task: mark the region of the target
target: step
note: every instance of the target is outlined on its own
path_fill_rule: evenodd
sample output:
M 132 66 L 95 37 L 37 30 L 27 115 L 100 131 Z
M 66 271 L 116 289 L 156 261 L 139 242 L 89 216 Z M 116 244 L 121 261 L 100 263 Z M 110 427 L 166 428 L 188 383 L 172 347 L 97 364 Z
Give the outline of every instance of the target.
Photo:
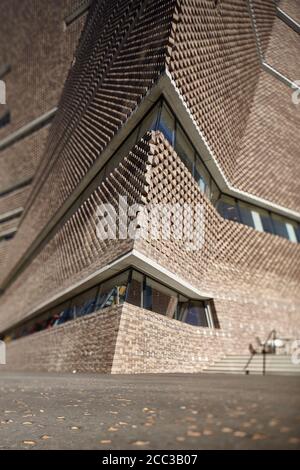
M 249 363 L 250 355 L 228 355 L 211 365 L 206 367 L 202 372 L 209 373 L 245 374 L 247 373 L 254 375 L 262 375 L 265 368 L 265 375 L 300 375 L 300 364 L 293 364 L 291 361 L 291 357 L 287 355 L 273 355 L 269 354 L 265 356 L 258 354 L 253 357 Z

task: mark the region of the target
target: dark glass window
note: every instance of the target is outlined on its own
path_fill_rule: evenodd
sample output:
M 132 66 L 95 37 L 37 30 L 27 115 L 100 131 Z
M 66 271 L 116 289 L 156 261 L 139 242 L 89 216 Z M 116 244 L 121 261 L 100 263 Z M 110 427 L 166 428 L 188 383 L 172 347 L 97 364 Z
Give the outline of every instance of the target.
M 74 299 L 71 304 L 71 308 L 75 317 L 76 318 L 84 316 L 92 313 L 95 309 L 97 292 L 98 292 L 98 288 L 93 288 L 74 298 Z
M 297 239 L 297 240 L 300 244 L 300 224 L 297 224 L 295 228 L 296 235 Z
M 126 302 L 130 303 L 137 306 L 142 306 L 143 304 L 143 291 L 144 279 L 144 275 L 141 274 L 133 270 L 131 274 L 126 297 Z
M 272 216 L 272 220 L 274 228 L 275 234 L 276 234 L 287 239 L 289 239 L 288 231 L 286 225 L 285 220 L 283 219 L 279 216 L 273 214 Z
M 123 303 L 125 301 L 128 282 L 129 271 L 126 272 L 105 282 L 101 284 L 99 292 L 96 303 L 95 309 L 96 311 L 106 307 Z
M 10 123 L 11 119 L 10 113 L 11 112 L 7 111 L 0 117 L 0 128 L 2 128 L 8 124 Z
M 239 202 L 239 212 L 241 220 L 242 223 L 249 226 L 254 228 L 255 227 L 253 217 L 251 211 L 251 206 L 242 202 Z
M 193 147 L 187 137 L 180 125 L 177 125 L 176 132 L 175 146 L 175 150 L 191 173 L 192 174 L 193 173 L 194 151 Z
M 200 301 L 190 301 L 181 305 L 181 310 L 179 316 L 180 320 L 191 325 L 205 327 L 210 327 L 209 323 L 208 314 L 205 303 Z
M 163 105 L 158 126 L 158 130 L 160 130 L 172 145 L 174 145 L 175 131 L 175 120 L 174 116 L 170 111 L 166 105 L 167 104 L 163 104 Z
M 222 196 L 220 200 L 218 201 L 217 208 L 221 216 L 225 218 L 226 219 L 239 222 L 239 214 L 238 209 L 236 203 L 234 199 L 226 196 Z
M 270 216 L 265 210 L 264 212 L 260 212 L 261 221 L 263 228 L 264 231 L 268 233 L 273 234 L 274 233 L 272 221 Z

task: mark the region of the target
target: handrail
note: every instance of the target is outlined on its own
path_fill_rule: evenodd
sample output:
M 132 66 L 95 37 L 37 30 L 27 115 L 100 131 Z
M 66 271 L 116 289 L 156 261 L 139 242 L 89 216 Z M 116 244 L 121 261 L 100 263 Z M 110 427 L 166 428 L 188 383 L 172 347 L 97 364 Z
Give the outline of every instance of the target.
M 262 347 L 261 352 L 263 356 L 263 368 L 262 372 L 264 376 L 266 373 L 266 354 L 268 354 L 268 343 L 272 337 L 272 348 L 270 354 L 275 354 L 276 350 L 275 339 L 276 341 L 276 330 L 272 328 L 263 344 L 261 342 L 258 337 L 256 339 L 258 340 Z M 244 367 L 245 374 L 249 374 L 249 372 L 248 368 L 253 358 L 257 353 L 257 352 L 250 343 L 249 347 L 251 355 L 246 364 Z

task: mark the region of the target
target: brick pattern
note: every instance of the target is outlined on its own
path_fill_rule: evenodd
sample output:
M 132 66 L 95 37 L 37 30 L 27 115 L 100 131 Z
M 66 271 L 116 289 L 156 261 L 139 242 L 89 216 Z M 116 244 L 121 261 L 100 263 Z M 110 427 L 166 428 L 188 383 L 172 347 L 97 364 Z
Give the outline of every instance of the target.
M 0 130 L 0 140 L 12 132 L 51 109 L 57 105 L 83 24 L 85 18 L 80 18 L 64 32 L 63 20 L 66 15 L 80 4 L 81 0 L 59 0 L 59 2 L 44 0 L 27 0 L 23 3 L 16 0 L 2 0 L 1 5 L 1 19 L 0 44 L 5 45 L 0 51 L 0 64 L 11 64 L 11 72 L 5 76 L 7 92 L 7 101 L 11 114 L 11 123 Z
M 191 175 L 179 158 L 173 148 L 159 131 L 153 134 L 153 143 L 151 147 L 153 162 L 149 171 L 150 185 L 147 194 L 147 203 L 151 204 L 188 203 L 192 205 L 202 204 L 204 209 L 204 245 L 198 252 L 187 251 L 183 242 L 172 241 L 171 245 L 161 240 L 135 241 L 135 248 L 145 253 L 150 258 L 155 260 L 168 268 L 172 273 L 177 273 L 184 279 L 189 281 L 212 297 L 220 296 L 232 299 L 255 299 L 259 302 L 265 302 L 270 303 L 270 307 L 277 302 L 280 308 L 293 310 L 299 307 L 299 299 L 298 287 L 300 276 L 300 265 L 298 261 L 300 246 L 292 243 L 282 238 L 265 233 L 261 233 L 247 226 L 226 220 L 220 217 L 216 210 L 201 192 Z
M 7 363 L 5 370 L 64 372 L 90 372 L 109 373 L 112 366 L 121 313 L 121 307 L 116 306 L 105 309 L 105 310 L 60 326 L 19 339 L 7 344 Z
M 29 191 L 30 189 L 29 185 L 15 190 L 5 195 L 1 196 L 0 197 L 0 216 L 6 213 L 14 210 L 20 208 L 24 207 L 25 202 L 28 196 Z
M 290 89 L 275 78 L 261 70 L 259 56 L 246 0 L 222 0 L 215 9 L 214 2 L 207 0 L 181 0 L 177 14 L 178 18 L 171 35 L 173 46 L 167 61 L 170 72 L 187 105 L 226 176 L 235 187 L 299 212 L 300 204 L 298 183 L 300 175 L 299 153 L 296 138 L 300 124 L 300 114 L 297 106 L 292 103 Z M 256 21 L 262 52 L 268 62 L 295 81 L 299 70 L 300 44 L 297 34 L 276 17 L 275 4 L 273 0 L 251 0 Z M 299 4 L 292 3 L 293 10 L 299 11 Z
M 236 302 L 240 305 L 256 304 L 260 310 L 263 306 L 270 315 L 275 311 L 281 311 L 283 326 L 289 315 L 299 312 L 300 300 L 298 285 L 300 276 L 299 252 L 300 247 L 282 238 L 258 232 L 246 226 L 222 219 L 199 189 L 194 180 L 172 147 L 160 132 L 150 132 L 135 146 L 133 150 L 101 184 L 60 229 L 3 295 L 0 310 L 0 327 L 2 331 L 25 318 L 29 311 L 50 297 L 131 249 L 135 248 L 204 292 L 210 297 L 228 302 Z M 183 241 L 140 240 L 133 242 L 129 240 L 100 242 L 95 235 L 94 211 L 97 202 L 116 202 L 119 194 L 128 195 L 128 203 L 137 202 L 145 204 L 189 203 L 193 206 L 201 203 L 204 208 L 204 246 L 198 251 L 186 251 Z M 268 328 L 269 322 L 263 323 Z
M 7 370 L 63 372 L 71 372 L 130 373 L 155 373 L 198 372 L 226 354 L 248 354 L 249 344 L 256 345 L 255 337 L 259 336 L 261 340 L 265 340 L 271 328 L 276 328 L 279 336 L 288 334 L 294 338 L 297 330 L 290 328 L 296 318 L 288 317 L 283 321 L 281 310 L 271 312 L 260 306 L 235 302 L 216 301 L 216 305 L 222 326 L 222 330 L 211 330 L 207 328 L 195 327 L 128 304 L 110 307 L 86 317 L 12 342 L 7 344 L 7 365 L 2 367 Z
M 99 204 L 108 202 L 115 206 L 118 204 L 119 194 L 127 196 L 129 204 L 142 202 L 146 194 L 149 183 L 146 177 L 151 134 L 147 134 L 133 149 L 132 151 L 119 165 L 90 195 L 49 240 L 44 245 L 19 276 L 5 291 L 1 298 L 0 313 L 0 330 L 4 330 L 18 321 L 24 319 L 31 309 L 36 308 L 38 304 L 44 301 L 107 264 L 133 248 L 133 241 L 129 239 L 125 240 L 98 240 L 96 233 L 96 209 Z M 19 231 L 13 241 L 18 239 Z
M 179 5 L 177 26 L 172 31 L 173 48 L 168 60 L 168 68 L 189 109 L 228 178 L 231 179 L 234 173 L 239 144 L 245 129 L 260 69 L 260 65 L 246 0 L 222 0 L 215 9 L 212 0 L 182 0 Z
M 38 165 L 41 160 L 45 146 L 49 131 L 49 126 L 46 126 L 7 148 L 0 153 L 0 190 L 1 192 L 11 188 L 20 183 L 33 177 Z
M 26 251 L 32 242 L 74 190 L 110 141 L 131 114 L 152 85 L 158 78 L 164 66 L 167 44 L 175 0 L 152 1 L 132 0 L 108 0 L 101 2 L 93 2 L 76 55 L 76 61 L 69 74 L 59 105 L 60 112 L 56 116 L 51 129 L 49 141 L 42 164 L 38 170 L 33 190 L 27 204 L 28 208 L 19 232 L 18 242 L 10 253 L 8 270 L 13 267 Z
M 279 5 L 282 10 L 290 16 L 299 24 L 300 24 L 300 15 L 299 4 L 298 0 L 280 0 Z

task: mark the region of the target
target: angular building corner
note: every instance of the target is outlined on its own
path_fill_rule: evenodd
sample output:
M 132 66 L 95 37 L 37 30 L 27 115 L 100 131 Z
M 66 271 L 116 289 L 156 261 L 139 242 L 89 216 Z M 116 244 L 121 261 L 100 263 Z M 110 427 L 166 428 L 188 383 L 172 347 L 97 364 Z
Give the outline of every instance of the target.
M 6 81 L 6 104 L 0 107 L 0 335 L 7 345 L 6 369 L 115 373 L 200 372 L 227 355 L 249 356 L 249 349 L 261 351 L 264 341 L 267 352 L 281 354 L 300 337 L 300 179 L 299 146 L 300 106 L 291 97 L 300 90 L 300 7 L 297 0 L 281 0 L 279 5 L 272 0 L 63 0 L 56 8 L 48 2 L 28 0 L 26 20 L 14 15 L 14 0 L 4 0 L 6 23 L 0 29 L 0 43 L 10 45 L 0 52 L 0 80 Z M 98 228 L 105 218 L 110 235 L 100 237 Z M 13 40 L 8 40 L 12 27 L 18 31 Z M 142 236 L 148 214 L 147 235 Z M 116 236 L 110 236 L 117 223 Z

